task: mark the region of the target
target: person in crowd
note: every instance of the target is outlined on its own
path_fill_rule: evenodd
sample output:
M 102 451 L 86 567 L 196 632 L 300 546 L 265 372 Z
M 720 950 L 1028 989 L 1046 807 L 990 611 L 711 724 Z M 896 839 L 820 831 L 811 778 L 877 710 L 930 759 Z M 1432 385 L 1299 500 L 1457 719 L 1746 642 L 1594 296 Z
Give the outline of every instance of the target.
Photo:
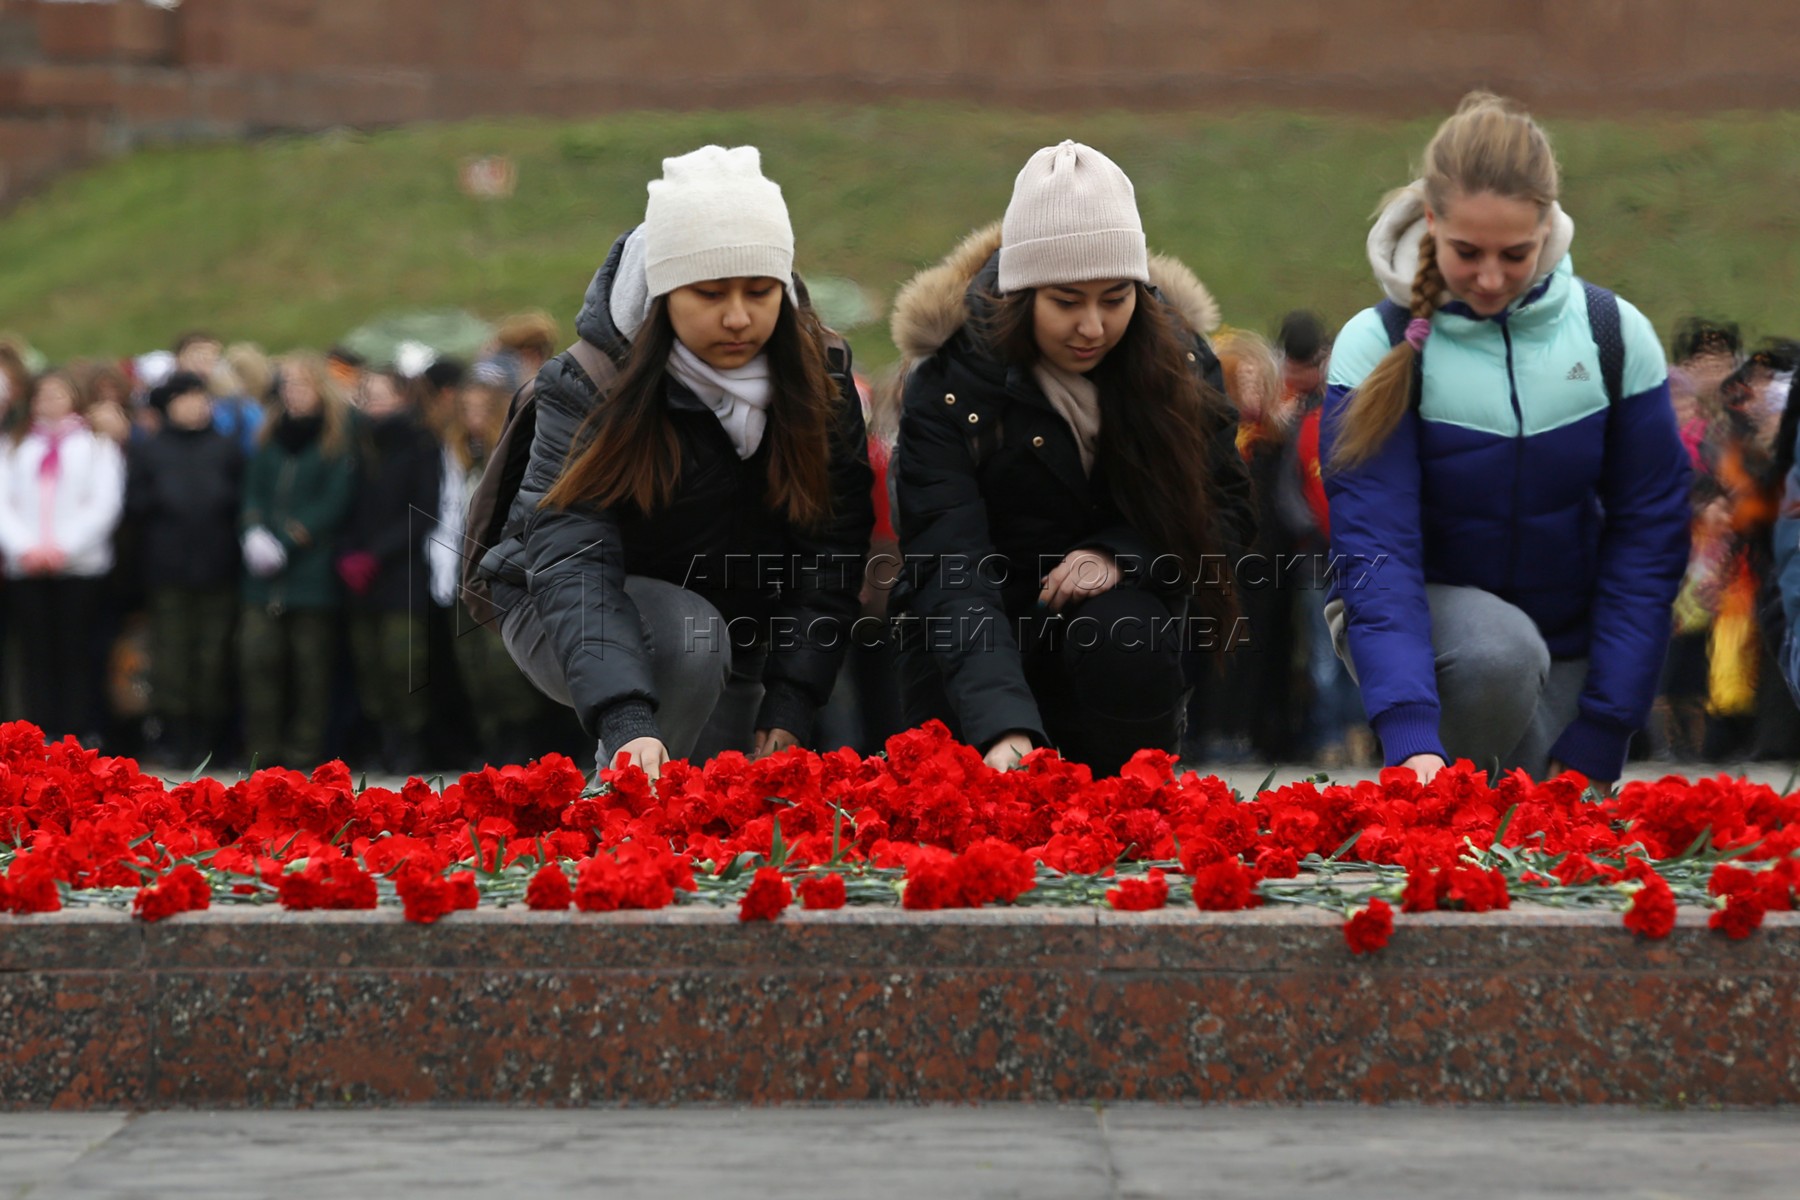
M 408 404 L 404 381 L 387 371 L 366 373 L 359 397 L 359 484 L 353 508 L 338 543 L 337 572 L 347 591 L 346 607 L 357 689 L 363 712 L 382 734 L 379 761 L 384 770 L 405 774 L 425 769 L 425 738 L 429 720 L 429 663 L 426 651 L 426 612 L 429 582 L 425 551 L 439 512 L 442 465 L 440 445 Z
M 499 352 L 494 359 L 509 366 L 514 378 L 521 382 L 534 378 L 545 362 L 558 351 L 559 327 L 554 318 L 540 310 L 530 310 L 509 316 L 500 322 L 495 333 L 495 342 Z
M 91 429 L 123 447 L 131 440 L 134 430 L 132 419 L 133 402 L 131 384 L 125 373 L 114 364 L 105 360 L 95 359 L 69 363 L 66 368 L 86 402 L 85 417 Z
M 241 558 L 237 533 L 246 461 L 237 440 L 216 430 L 207 382 L 192 372 L 178 371 L 149 394 L 148 402 L 164 418 L 160 432 L 134 443 L 128 456 L 127 510 L 141 537 L 141 569 L 150 615 L 150 708 L 157 729 L 150 750 L 161 760 L 190 766 L 213 754 L 221 756 L 230 734 L 230 646 L 237 622 Z
M 1702 468 L 1694 489 L 1696 546 L 1684 585 L 1683 600 L 1691 600 L 1705 618 L 1705 722 L 1699 757 L 1716 763 L 1744 757 L 1763 759 L 1789 757 L 1795 751 L 1800 722 L 1785 689 L 1775 684 L 1776 664 L 1760 626 L 1780 627 L 1780 609 L 1768 596 L 1772 574 L 1770 529 L 1775 519 L 1785 467 L 1778 428 L 1783 423 L 1787 389 L 1776 380 L 1791 361 L 1791 352 L 1775 343 L 1747 357 L 1716 385 L 1717 404 L 1699 448 Z
M 1687 559 L 1689 463 L 1677 432 L 1660 342 L 1637 308 L 1576 278 L 1570 258 L 1574 224 L 1559 206 L 1559 171 L 1548 136 L 1518 105 L 1477 91 L 1441 126 L 1425 150 L 1422 178 L 1385 199 L 1367 244 L 1389 306 L 1363 310 L 1346 325 L 1334 346 L 1322 427 L 1341 637 L 1388 765 L 1406 765 L 1428 780 L 1452 758 L 1545 774 L 1571 767 L 1599 784 L 1618 779 L 1632 734 L 1644 726 L 1668 644 L 1671 606 Z
M 1196 626 L 1222 644 L 1236 624 L 1231 590 L 1213 585 L 1253 536 L 1253 502 L 1217 358 L 1202 333 L 1218 326 L 1217 306 L 1190 270 L 1170 259 L 1149 255 L 1131 181 L 1115 163 L 1091 147 L 1067 141 L 1035 153 L 1019 174 L 1001 224 L 973 234 L 942 263 L 913 279 L 898 296 L 892 328 L 907 369 L 894 474 L 905 571 L 894 592 L 908 725 L 939 717 L 996 767 L 1009 768 L 1034 747 L 1055 746 L 1065 758 L 1111 773 L 1142 748 L 1177 751 L 1185 707 L 1181 635 Z M 1181 620 L 1191 605 L 1211 626 Z
M 413 405 L 426 427 L 439 437 L 455 418 L 459 391 L 467 373 L 467 366 L 455 358 L 439 357 L 430 362 L 411 382 Z
M 1294 581 L 1291 575 L 1292 541 L 1276 510 L 1280 469 L 1296 413 L 1282 386 L 1279 364 L 1268 341 L 1249 330 L 1225 329 L 1212 339 L 1220 361 L 1226 396 L 1239 413 L 1237 444 L 1251 477 L 1257 534 L 1236 573 L 1237 593 L 1247 635 L 1226 654 L 1223 671 L 1215 670 L 1209 654 L 1190 652 L 1187 675 L 1193 687 L 1184 756 L 1197 762 L 1288 761 L 1298 749 L 1292 666 L 1294 655 Z
M 258 451 L 248 464 L 239 529 L 245 569 L 239 655 L 245 710 L 246 750 L 262 766 L 280 764 L 307 769 L 322 759 L 343 597 L 335 571 L 337 543 L 354 499 L 357 471 L 350 407 L 320 356 L 297 352 L 280 361 L 275 385 L 281 407 L 264 426 Z
M 254 453 L 267 411 L 265 405 L 269 397 L 273 372 L 268 359 L 258 345 L 240 341 L 226 348 L 212 374 L 207 380 L 212 399 L 214 425 L 218 432 L 237 440 L 247 456 Z
M 203 330 L 191 330 L 178 335 L 172 348 L 174 359 L 173 370 L 194 374 L 205 380 L 210 380 L 214 370 L 220 361 L 224 347 L 223 342 L 213 333 Z
M 1295 414 L 1294 434 L 1288 439 L 1276 486 L 1275 506 L 1299 556 L 1293 576 L 1297 589 L 1299 635 L 1302 639 L 1309 695 L 1304 742 L 1305 757 L 1328 769 L 1371 766 L 1375 760 L 1373 738 L 1364 722 L 1356 684 L 1336 652 L 1325 613 L 1330 584 L 1329 559 L 1330 522 L 1319 455 L 1319 433 L 1330 344 L 1323 319 L 1309 310 L 1296 310 L 1283 316 L 1277 334 L 1284 393 Z
M 27 400 L 31 383 L 31 375 L 18 349 L 6 339 L 0 339 L 0 439 L 10 440 L 18 417 L 29 410 Z M 12 695 L 7 664 L 17 658 L 9 641 L 7 615 L 11 603 L 5 588 L 4 573 L 0 571 L 0 720 L 12 719 L 15 714 L 11 711 Z
M 1673 631 L 1651 724 L 1657 757 L 1682 762 L 1697 761 L 1720 744 L 1721 719 L 1730 720 L 1730 714 L 1712 709 L 1715 692 L 1721 693 L 1728 709 L 1748 709 L 1748 689 L 1733 685 L 1744 678 L 1732 666 L 1742 656 L 1724 655 L 1715 680 L 1711 652 L 1721 600 L 1731 592 L 1724 586 L 1734 547 L 1742 548 L 1731 529 L 1730 505 L 1714 472 L 1722 461 L 1741 462 L 1738 453 L 1721 455 L 1722 443 L 1734 440 L 1720 387 L 1743 361 L 1743 345 L 1738 325 L 1693 315 L 1678 322 L 1671 344 L 1671 396 L 1681 437 L 1696 472 L 1691 496 L 1693 517 L 1690 559 L 1674 606 Z M 1729 642 L 1740 648 L 1749 644 L 1740 632 L 1748 594 L 1741 586 L 1733 595 Z
M 643 225 L 619 238 L 591 284 L 576 326 L 585 347 L 550 360 L 537 376 L 535 432 L 524 477 L 498 545 L 483 558 L 509 652 L 540 691 L 575 709 L 604 767 L 621 757 L 654 774 L 667 761 L 731 748 L 764 755 L 809 741 L 816 711 L 830 695 L 857 605 L 872 521 L 865 430 L 846 345 L 822 327 L 793 274 L 794 238 L 782 191 L 762 174 L 757 149 L 708 147 L 663 161 L 663 178 L 651 182 Z
M 899 545 L 892 518 L 892 497 L 889 481 L 893 437 L 897 429 L 898 399 L 890 394 L 878 407 L 874 390 L 859 373 L 855 381 L 868 431 L 868 455 L 873 478 L 871 496 L 874 520 L 858 616 L 832 696 L 820 713 L 816 742 L 823 751 L 848 746 L 867 756 L 882 752 L 889 737 L 905 729 L 900 701 L 894 640 L 888 635 L 888 598 L 899 571 Z
M 100 685 L 103 666 L 92 637 L 104 598 L 105 579 L 113 564 L 112 536 L 122 510 L 126 476 L 118 444 L 93 432 L 83 417 L 84 399 L 70 375 L 53 371 L 38 377 L 22 400 L 28 406 L 29 422 L 0 442 L 0 552 L 8 579 L 9 622 L 16 636 L 25 718 L 38 724 L 52 741 L 71 734 L 97 748 L 103 716 Z
M 448 644 L 477 737 L 478 752 L 470 765 L 522 763 L 534 757 L 543 743 L 539 733 L 547 700 L 531 686 L 509 655 L 496 629 L 470 624 L 459 603 L 460 577 L 468 504 L 502 431 L 514 388 L 511 363 L 486 358 L 476 364 L 462 386 L 454 416 L 442 434 L 442 478 L 437 529 L 427 541 L 433 618 L 443 631 L 432 645 Z

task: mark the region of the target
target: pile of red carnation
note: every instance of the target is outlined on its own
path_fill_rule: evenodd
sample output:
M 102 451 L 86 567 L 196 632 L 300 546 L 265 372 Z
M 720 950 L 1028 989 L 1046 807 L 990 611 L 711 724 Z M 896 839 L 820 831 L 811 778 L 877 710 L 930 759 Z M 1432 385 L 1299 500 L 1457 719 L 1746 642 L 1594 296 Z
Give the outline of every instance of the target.
M 1011 771 L 994 771 L 937 723 L 890 738 L 884 756 L 788 751 L 757 761 L 726 753 L 703 767 L 675 762 L 654 783 L 633 767 L 603 772 L 593 787 L 571 760 L 555 754 L 526 766 L 488 767 L 438 789 L 415 778 L 397 790 L 354 787 L 348 767 L 335 761 L 310 773 L 268 768 L 230 785 L 207 779 L 173 785 L 68 740 L 47 747 L 35 726 L 0 724 L 0 911 L 38 914 L 72 903 L 128 903 L 146 921 L 225 902 L 331 910 L 400 905 L 408 919 L 427 923 L 484 903 L 600 913 L 692 902 L 735 904 L 746 921 L 776 918 L 798 897 L 809 910 L 895 899 L 910 911 L 999 904 L 1079 903 L 1142 911 L 1178 902 L 1211 912 L 1278 903 L 1313 904 L 1344 914 L 1346 941 L 1358 952 L 1380 949 L 1394 928 L 1393 910 L 1490 912 L 1520 900 L 1620 910 L 1627 928 L 1649 937 L 1667 936 L 1679 902 L 1709 907 L 1713 927 L 1734 938 L 1749 935 L 1769 912 L 1793 908 L 1800 850 L 1800 799 L 1745 781 L 1663 779 L 1597 797 L 1576 774 L 1539 784 L 1516 772 L 1494 783 L 1464 762 L 1424 785 L 1403 769 L 1354 785 L 1299 782 L 1241 798 L 1217 777 L 1177 773 L 1172 756 L 1145 750 L 1109 779 L 1040 749 Z

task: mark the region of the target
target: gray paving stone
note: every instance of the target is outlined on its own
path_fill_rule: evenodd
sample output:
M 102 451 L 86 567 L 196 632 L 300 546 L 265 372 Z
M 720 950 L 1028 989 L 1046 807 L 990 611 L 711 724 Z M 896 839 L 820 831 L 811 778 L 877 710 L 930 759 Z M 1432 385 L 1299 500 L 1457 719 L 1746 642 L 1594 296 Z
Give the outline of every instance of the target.
M 34 1189 L 74 1165 L 77 1161 L 120 1131 L 128 1121 L 127 1113 L 34 1113 L 0 1116 L 0 1198 L 11 1200 L 42 1194 Z
M 134 1118 L 88 1114 L 0 1117 L 0 1195 L 13 1200 L 132 1200 L 178 1196 L 204 1200 L 327 1194 L 337 1197 L 450 1197 L 518 1193 L 667 1199 L 704 1195 L 814 1197 L 907 1196 L 924 1200 L 1206 1197 L 1222 1200 L 1460 1200 L 1478 1197 L 1651 1200 L 1790 1198 L 1800 1193 L 1800 1112 L 1655 1112 L 1613 1109 L 1228 1108 L 1122 1105 L 1099 1110 L 1085 1106 L 688 1108 L 563 1111 L 423 1109 L 346 1112 L 156 1113 Z
M 143 1200 L 174 1196 L 202 1200 L 311 1195 L 453 1197 L 520 1193 L 659 1200 L 706 1195 L 779 1195 L 787 1200 L 878 1194 L 928 1196 L 932 1200 L 1105 1197 L 1110 1191 L 1096 1114 L 1092 1108 L 857 1108 L 839 1109 L 700 1109 L 534 1112 L 458 1109 L 288 1113 L 150 1113 L 30 1194 L 31 1200 Z
M 1213 1200 L 1267 1200 L 1272 1196 L 1342 1200 L 1433 1200 L 1604 1197 L 1620 1200 L 1717 1200 L 1800 1196 L 1800 1114 L 1783 1112 L 1669 1113 L 1611 1109 L 1207 1109 L 1192 1107 L 1117 1106 L 1106 1109 L 1103 1120 L 1122 1198 L 1129 1200 L 1205 1195 Z

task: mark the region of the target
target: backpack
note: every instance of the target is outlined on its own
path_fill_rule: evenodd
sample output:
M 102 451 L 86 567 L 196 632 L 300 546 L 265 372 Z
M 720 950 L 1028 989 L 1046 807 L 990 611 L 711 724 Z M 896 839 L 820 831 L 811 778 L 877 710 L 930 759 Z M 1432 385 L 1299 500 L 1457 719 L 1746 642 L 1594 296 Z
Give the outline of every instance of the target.
M 1598 353 L 1602 378 L 1609 405 L 1616 405 L 1622 398 L 1624 359 L 1625 352 L 1617 297 L 1611 291 L 1583 280 L 1591 331 Z M 1384 297 L 1376 307 L 1392 347 L 1401 343 L 1411 317 L 1410 310 Z M 1419 360 L 1416 360 L 1413 385 L 1413 407 L 1418 407 L 1422 397 Z
M 465 517 L 460 586 L 464 606 L 477 625 L 486 625 L 499 615 L 493 599 L 490 580 L 481 573 L 482 560 L 499 541 L 527 469 L 536 423 L 535 377 L 523 383 L 510 401 L 507 416 L 482 476 L 471 493 Z M 607 355 L 583 338 L 565 351 L 583 371 L 598 392 L 610 387 L 617 377 L 617 368 Z

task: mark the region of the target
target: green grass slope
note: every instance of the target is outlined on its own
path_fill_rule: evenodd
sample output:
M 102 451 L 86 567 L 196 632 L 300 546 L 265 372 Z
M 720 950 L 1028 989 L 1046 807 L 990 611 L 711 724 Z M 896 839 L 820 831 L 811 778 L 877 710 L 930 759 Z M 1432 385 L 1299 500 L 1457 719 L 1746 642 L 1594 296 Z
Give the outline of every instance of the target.
M 1100 146 L 1133 176 L 1152 247 L 1184 257 L 1218 295 L 1229 323 L 1265 330 L 1288 307 L 1314 306 L 1336 324 L 1377 296 L 1362 256 L 1368 213 L 1386 188 L 1405 181 L 1431 123 L 1279 113 L 1111 112 L 1063 116 L 913 104 L 866 108 L 802 107 L 733 112 L 620 114 L 578 123 L 485 122 L 143 151 L 64 180 L 0 219 L 0 329 L 21 333 L 51 357 L 141 352 L 194 325 L 279 348 L 327 345 L 363 320 L 393 309 L 461 306 L 490 317 L 534 305 L 570 322 L 588 278 L 618 230 L 637 220 L 661 158 L 710 142 L 760 145 L 767 173 L 782 184 L 795 220 L 801 272 L 854 278 L 884 304 L 910 273 L 941 255 L 962 233 L 1001 214 L 1016 170 L 1035 148 L 1069 136 Z M 1580 272 L 1632 298 L 1665 332 L 1679 315 L 1699 311 L 1740 320 L 1753 334 L 1800 332 L 1800 113 L 1649 122 L 1555 121 Z M 519 187 L 509 200 L 476 200 L 458 191 L 457 166 L 467 156 L 512 155 Z M 853 331 L 860 360 L 871 368 L 895 359 L 882 320 Z

